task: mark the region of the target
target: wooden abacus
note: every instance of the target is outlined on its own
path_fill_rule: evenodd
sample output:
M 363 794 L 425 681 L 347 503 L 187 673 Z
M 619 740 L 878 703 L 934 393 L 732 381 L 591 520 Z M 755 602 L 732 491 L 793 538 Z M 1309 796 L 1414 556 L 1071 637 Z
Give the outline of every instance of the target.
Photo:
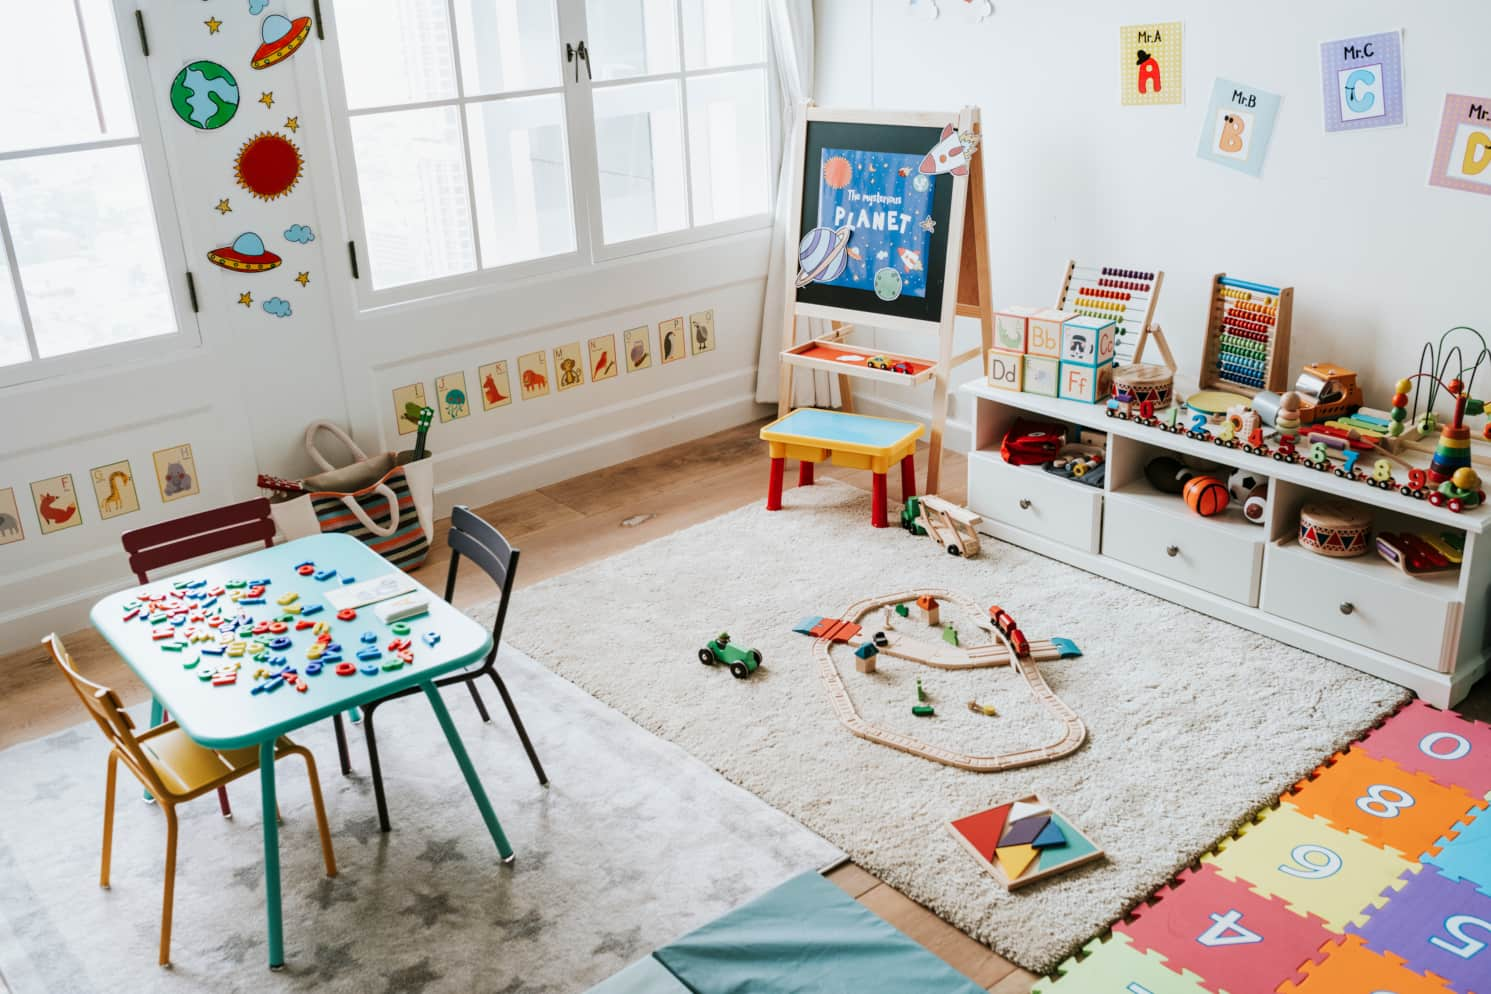
M 1201 388 L 1240 392 L 1249 397 L 1264 390 L 1280 393 L 1289 389 L 1289 343 L 1292 315 L 1293 287 L 1281 288 L 1233 278 L 1219 272 L 1213 278 L 1200 383 Z
M 1114 321 L 1118 324 L 1115 349 L 1115 366 L 1140 363 L 1149 337 L 1153 337 L 1167 367 L 1173 372 L 1178 367 L 1161 329 L 1153 323 L 1155 309 L 1164 278 L 1164 272 L 1105 266 L 1098 267 L 1082 266 L 1069 259 L 1056 306 L 1085 316 Z

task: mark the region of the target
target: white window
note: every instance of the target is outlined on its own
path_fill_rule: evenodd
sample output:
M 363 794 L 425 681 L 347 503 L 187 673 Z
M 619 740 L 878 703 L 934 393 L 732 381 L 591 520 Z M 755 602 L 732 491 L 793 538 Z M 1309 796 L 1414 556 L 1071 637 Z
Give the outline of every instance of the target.
M 145 339 L 178 341 L 184 327 L 196 332 L 183 302 L 172 298 L 185 288 L 185 269 L 176 221 L 156 208 L 170 205 L 157 135 L 146 146 L 136 116 L 124 54 L 109 0 L 60 0 L 27 7 L 28 32 L 45 43 L 12 45 L 0 64 L 0 229 L 0 385 L 42 378 L 79 365 L 63 357 L 130 343 L 139 352 Z
M 773 136 L 764 0 L 335 0 L 332 101 L 339 117 L 339 155 L 366 304 L 457 290 L 501 276 L 559 269 L 762 225 L 769 219 Z

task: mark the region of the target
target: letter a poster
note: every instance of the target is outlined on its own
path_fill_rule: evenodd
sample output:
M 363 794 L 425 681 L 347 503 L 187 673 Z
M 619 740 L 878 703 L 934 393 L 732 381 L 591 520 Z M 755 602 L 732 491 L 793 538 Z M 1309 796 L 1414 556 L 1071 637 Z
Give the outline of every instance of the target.
M 1120 54 L 1121 104 L 1127 106 L 1177 105 L 1183 103 L 1182 44 L 1182 22 L 1163 22 L 1120 27 Z
M 1447 94 L 1445 101 L 1434 161 L 1429 181 L 1430 185 L 1480 194 L 1491 194 L 1491 97 L 1479 97 L 1455 94 Z

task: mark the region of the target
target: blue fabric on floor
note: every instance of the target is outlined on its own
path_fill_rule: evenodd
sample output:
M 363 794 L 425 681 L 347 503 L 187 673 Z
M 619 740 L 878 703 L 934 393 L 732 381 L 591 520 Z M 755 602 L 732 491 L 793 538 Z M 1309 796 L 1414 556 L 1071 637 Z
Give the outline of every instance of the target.
M 983 994 L 981 989 L 818 873 L 807 872 L 653 953 L 693 994 L 823 994 L 828 991 L 865 994 Z
M 656 959 L 650 955 L 633 963 L 590 989 L 586 994 L 690 994 L 689 990 L 679 981 Z

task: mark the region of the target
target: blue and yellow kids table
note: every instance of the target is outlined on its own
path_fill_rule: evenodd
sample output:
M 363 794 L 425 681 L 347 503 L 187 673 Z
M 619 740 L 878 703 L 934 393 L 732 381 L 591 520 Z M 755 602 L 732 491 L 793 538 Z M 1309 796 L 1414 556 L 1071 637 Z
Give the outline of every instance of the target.
M 93 606 L 90 620 L 177 722 L 198 744 L 219 749 L 258 747 L 260 759 L 269 963 L 272 970 L 284 964 L 274 750 L 277 737 L 413 685 L 423 688 L 504 863 L 514 856 L 434 680 L 479 660 L 491 649 L 490 633 L 419 584 L 415 589 L 428 599 L 429 613 L 407 620 L 408 631 L 379 622 L 371 605 L 355 609 L 355 617 L 343 618 L 323 597 L 349 580 L 367 581 L 397 568 L 348 535 L 325 534 L 254 552 L 106 597 Z M 141 592 L 192 606 L 176 625 L 158 613 L 152 618 Z M 314 625 L 328 625 L 332 644 L 323 647 L 319 668 L 306 656 L 319 636 Z M 414 661 L 405 663 L 389 645 L 405 638 Z M 254 677 L 259 670 L 282 671 L 287 666 L 295 671 L 276 678 Z M 235 681 L 215 683 L 210 675 L 237 672 Z M 277 631 L 245 634 L 265 622 L 277 625 Z M 333 656 L 355 669 L 340 676 Z M 250 649 L 232 657 L 234 640 Z M 260 597 L 246 596 L 256 587 L 264 588 Z M 267 646 L 255 659 L 255 644 Z
M 799 461 L 799 486 L 812 485 L 814 463 L 830 458 L 836 465 L 869 470 L 873 473 L 872 524 L 876 527 L 887 527 L 886 492 L 886 474 L 894 463 L 901 463 L 903 499 L 915 496 L 914 454 L 917 441 L 925 428 L 918 423 L 812 408 L 801 408 L 765 426 L 759 436 L 770 444 L 771 472 L 766 510 L 780 510 L 785 460 L 791 458 Z

